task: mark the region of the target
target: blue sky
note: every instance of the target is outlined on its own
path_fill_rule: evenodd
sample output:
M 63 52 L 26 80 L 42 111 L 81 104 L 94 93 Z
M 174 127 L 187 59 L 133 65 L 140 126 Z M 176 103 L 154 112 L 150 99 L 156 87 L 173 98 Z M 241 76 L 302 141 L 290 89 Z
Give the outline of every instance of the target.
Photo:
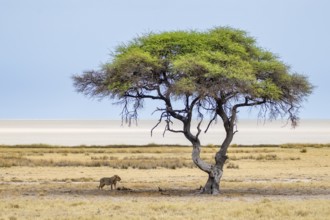
M 259 45 L 279 55 L 283 61 L 291 66 L 293 71 L 307 75 L 316 88 L 301 111 L 300 118 L 321 119 L 330 119 L 330 103 L 328 97 L 330 93 L 330 55 L 330 1 L 326 0 L 235 0 L 141 0 L 137 1 L 131 0 L 88 0 L 0 0 L 0 119 L 120 119 L 120 109 L 107 100 L 100 101 L 86 98 L 74 91 L 70 77 L 85 70 L 96 69 L 103 63 L 111 59 L 109 55 L 116 45 L 127 41 L 141 34 L 152 31 L 186 30 L 191 29 L 204 30 L 217 26 L 229 26 L 245 30 L 255 37 Z M 155 105 L 147 102 L 145 111 L 141 112 L 141 118 L 148 119 Z M 243 114 L 243 118 L 254 117 L 248 114 Z

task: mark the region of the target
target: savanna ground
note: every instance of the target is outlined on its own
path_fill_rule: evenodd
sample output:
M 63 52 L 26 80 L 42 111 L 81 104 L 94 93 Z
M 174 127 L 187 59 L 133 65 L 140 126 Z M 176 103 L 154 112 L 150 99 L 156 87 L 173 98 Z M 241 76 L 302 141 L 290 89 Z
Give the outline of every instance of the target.
M 65 147 L 38 145 L 22 146 L 0 146 L 0 219 L 130 219 L 330 219 L 330 145 L 291 145 L 276 146 L 231 146 L 228 154 L 229 159 L 225 167 L 221 185 L 221 194 L 216 196 L 199 194 L 199 187 L 205 184 L 208 176 L 191 163 L 191 147 L 175 146 L 149 146 Z M 118 174 L 123 180 L 117 184 L 118 190 L 110 191 L 107 185 L 104 190 L 97 190 L 99 178 Z M 202 152 L 203 158 L 211 161 L 217 149 L 215 146 L 206 146 Z

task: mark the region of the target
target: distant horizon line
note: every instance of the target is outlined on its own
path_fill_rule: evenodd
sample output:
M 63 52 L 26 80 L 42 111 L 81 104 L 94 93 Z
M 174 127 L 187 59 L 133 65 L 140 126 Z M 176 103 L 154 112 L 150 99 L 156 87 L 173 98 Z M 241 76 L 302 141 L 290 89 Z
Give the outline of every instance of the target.
M 81 119 L 75 118 L 71 119 L 67 118 L 56 119 L 44 118 L 38 119 L 30 118 L 14 119 L 10 119 L 0 118 L 0 121 L 122 121 L 122 119 L 104 118 L 103 119 L 99 118 L 94 118 L 96 119 L 91 118 L 87 118 Z M 252 121 L 259 120 L 272 122 L 277 121 L 285 121 L 288 119 L 280 119 L 282 118 L 277 119 L 273 119 L 255 118 L 240 118 L 242 119 L 238 119 L 238 121 L 244 120 L 245 121 Z M 330 118 L 302 118 L 298 120 L 301 121 L 309 120 L 307 121 L 316 120 L 314 121 L 323 120 L 330 120 Z M 142 119 L 137 119 L 137 121 L 155 121 L 160 120 L 157 118 L 140 118 Z M 197 121 L 197 119 L 192 120 L 195 121 Z M 207 121 L 207 119 L 204 119 L 204 121 Z

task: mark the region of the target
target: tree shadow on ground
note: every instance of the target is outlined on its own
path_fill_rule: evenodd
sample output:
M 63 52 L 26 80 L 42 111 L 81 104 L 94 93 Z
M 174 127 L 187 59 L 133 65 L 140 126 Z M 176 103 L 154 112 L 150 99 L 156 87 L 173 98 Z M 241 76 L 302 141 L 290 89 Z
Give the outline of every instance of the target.
M 74 189 L 63 189 L 55 191 L 49 192 L 52 194 L 80 195 L 101 196 L 106 196 L 123 197 L 127 196 L 134 197 L 157 197 L 161 196 L 176 197 L 186 197 L 205 196 L 209 196 L 201 193 L 200 189 L 171 188 L 167 189 L 154 188 L 138 189 L 124 189 L 118 188 L 115 190 L 103 189 L 105 190 L 93 189 Z M 271 196 L 288 197 L 318 197 L 318 196 L 330 198 L 330 190 L 328 189 L 317 188 L 301 189 L 283 188 L 279 189 L 267 188 L 244 188 L 240 189 L 234 188 L 226 188 L 221 190 L 219 197 L 233 198 L 244 197 L 267 197 Z

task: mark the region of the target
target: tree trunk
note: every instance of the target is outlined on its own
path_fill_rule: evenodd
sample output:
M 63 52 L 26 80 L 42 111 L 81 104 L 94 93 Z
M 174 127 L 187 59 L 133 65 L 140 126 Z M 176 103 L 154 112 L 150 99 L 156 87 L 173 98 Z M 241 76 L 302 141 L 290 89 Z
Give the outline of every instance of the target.
M 200 158 L 200 145 L 199 141 L 195 141 L 194 143 L 193 141 L 192 159 L 196 166 L 206 173 L 210 173 L 211 171 L 212 166 L 204 161 Z
M 233 138 L 234 134 L 231 130 L 226 130 L 228 131 L 225 139 L 221 146 L 220 150 L 216 153 L 215 160 L 216 164 L 213 166 L 211 166 L 210 172 L 208 172 L 209 176 L 207 181 L 205 185 L 202 189 L 201 192 L 207 194 L 211 194 L 215 195 L 220 193 L 220 181 L 222 177 L 223 173 L 223 167 L 225 163 L 228 158 L 226 154 L 229 146 Z
M 224 157 L 223 156 L 219 165 L 211 166 L 211 171 L 208 173 L 209 175 L 208 179 L 204 187 L 202 188 L 201 193 L 210 194 L 216 195 L 220 193 L 220 181 L 223 174 L 223 166 L 227 158 L 227 156 Z
M 226 128 L 226 137 L 220 149 L 215 156 L 215 165 L 211 165 L 202 160 L 200 156 L 200 151 L 201 145 L 198 137 L 193 136 L 190 132 L 190 124 L 186 122 L 185 126 L 184 133 L 187 139 L 191 142 L 193 146 L 192 155 L 192 159 L 196 166 L 209 175 L 208 179 L 205 185 L 201 190 L 201 193 L 210 194 L 214 195 L 219 194 L 220 190 L 220 181 L 223 174 L 223 167 L 228 157 L 226 156 L 227 150 L 233 138 L 234 133 L 232 127 Z
M 220 190 L 220 182 L 223 172 L 223 167 L 225 162 L 227 158 L 227 156 L 221 156 L 220 153 L 221 149 L 216 155 L 216 165 L 211 165 L 207 163 L 200 158 L 200 144 L 198 141 L 194 142 L 193 141 L 193 146 L 192 157 L 193 161 L 196 165 L 198 167 L 209 175 L 208 179 L 205 185 L 201 190 L 201 193 L 210 194 L 219 194 Z

